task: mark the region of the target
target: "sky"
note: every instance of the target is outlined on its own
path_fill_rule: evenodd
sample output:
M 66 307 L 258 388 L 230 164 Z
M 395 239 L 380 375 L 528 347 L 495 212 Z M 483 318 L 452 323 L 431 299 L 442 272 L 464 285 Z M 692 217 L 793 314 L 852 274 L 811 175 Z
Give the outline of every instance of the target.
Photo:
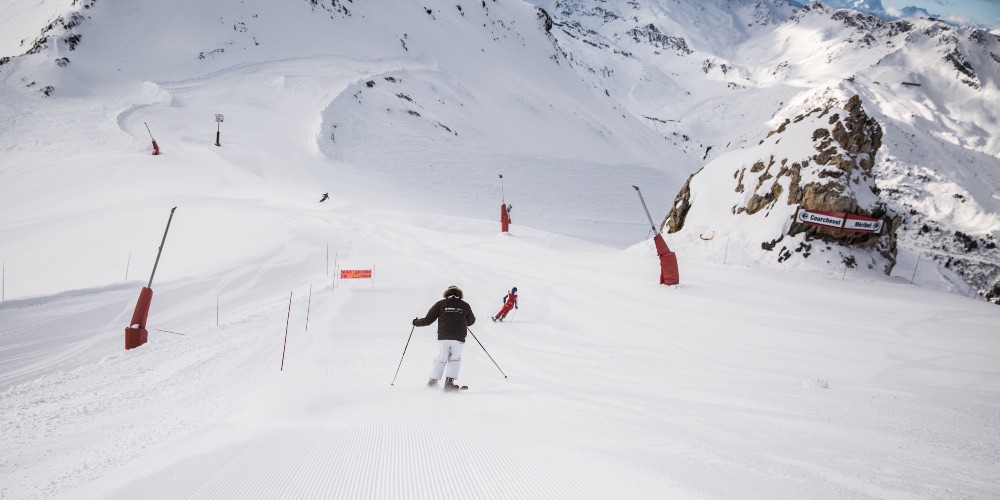
M 659 262 L 634 184 L 639 185 L 656 221 L 664 215 L 678 186 L 691 172 L 654 163 L 655 155 L 678 151 L 629 119 L 552 55 L 549 37 L 535 26 L 537 11 L 514 1 L 428 13 L 410 0 L 360 5 L 349 20 L 299 4 L 221 2 L 139 0 L 141 4 L 98 3 L 95 18 L 120 29 L 88 31 L 66 67 L 38 63 L 35 76 L 58 90 L 45 100 L 13 78 L 0 87 L 4 129 L 0 150 L 0 238 L 5 290 L 0 313 L 0 499 L 476 498 L 696 498 L 700 499 L 995 498 L 1000 494 L 995 458 L 1000 454 L 1000 308 L 973 297 L 934 265 L 906 260 L 892 277 L 858 267 L 808 273 L 760 268 L 722 235 L 676 247 L 681 284 L 661 287 Z M 459 382 L 471 388 L 457 395 L 425 387 L 438 347 L 434 327 L 412 327 L 449 285 L 459 285 L 477 318 L 464 347 Z M 148 344 L 125 351 L 123 331 L 156 265 Z M 200 35 L 165 46 L 155 35 L 166 19 Z M 487 320 L 516 285 L 520 307 L 502 324 Z M 511 231 L 500 232 L 499 204 L 513 204 Z M 373 280 L 337 279 L 343 269 L 372 269 Z M 728 189 L 700 193 L 707 204 L 728 204 Z M 732 112 L 751 114 L 761 106 L 748 98 Z M 214 114 L 224 114 L 218 147 Z
M 909 6 L 922 8 L 932 15 L 939 15 L 947 19 L 958 22 L 970 21 L 992 27 L 994 29 L 1000 29 L 1000 1 L 996 0 L 882 0 L 883 7 L 892 15 L 899 15 L 902 9 Z

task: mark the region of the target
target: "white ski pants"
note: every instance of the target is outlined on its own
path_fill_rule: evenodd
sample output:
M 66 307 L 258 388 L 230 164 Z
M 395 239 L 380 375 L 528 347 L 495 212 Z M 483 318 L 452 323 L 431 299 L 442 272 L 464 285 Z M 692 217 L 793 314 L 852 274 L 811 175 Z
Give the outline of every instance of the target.
M 446 366 L 447 368 L 447 377 L 457 379 L 459 375 L 461 364 L 461 356 L 464 345 L 462 342 L 455 340 L 439 340 L 440 351 L 432 366 L 431 378 L 440 381 L 445 374 Z

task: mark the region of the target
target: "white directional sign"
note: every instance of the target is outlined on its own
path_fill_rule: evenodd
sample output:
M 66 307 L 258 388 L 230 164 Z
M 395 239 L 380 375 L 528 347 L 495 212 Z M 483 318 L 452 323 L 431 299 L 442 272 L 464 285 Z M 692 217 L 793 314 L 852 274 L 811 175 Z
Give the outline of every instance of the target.
M 877 232 L 881 231 L 882 225 L 882 220 L 847 213 L 810 210 L 799 208 L 796 217 L 796 221 L 801 223 L 850 231 L 867 232 Z

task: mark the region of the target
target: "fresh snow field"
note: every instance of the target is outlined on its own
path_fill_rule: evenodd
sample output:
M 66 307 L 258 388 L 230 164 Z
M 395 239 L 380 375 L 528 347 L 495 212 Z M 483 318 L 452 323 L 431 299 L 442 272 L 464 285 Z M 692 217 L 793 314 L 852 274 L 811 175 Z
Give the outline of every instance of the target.
M 240 54 L 203 69 L 194 62 L 122 63 L 122 76 L 83 65 L 116 45 L 96 32 L 73 54 L 64 92 L 43 100 L 4 72 L 0 93 L 0 243 L 4 288 L 0 316 L 0 499 L 342 498 L 346 499 L 645 498 L 767 499 L 1000 498 L 1000 307 L 925 283 L 938 275 L 903 258 L 893 278 L 851 270 L 836 273 L 784 272 L 748 266 L 736 248 L 718 253 L 726 234 L 678 253 L 681 285 L 662 287 L 651 232 L 632 185 L 639 185 L 658 225 L 690 171 L 661 159 L 677 152 L 631 120 L 600 130 L 617 113 L 543 54 L 527 59 L 543 37 L 526 28 L 504 46 L 525 58 L 494 56 L 491 68 L 513 80 L 505 65 L 538 65 L 534 100 L 476 72 L 460 47 L 421 52 L 420 41 L 438 35 L 416 7 L 383 19 L 392 38 L 371 54 L 280 56 L 280 49 L 256 60 Z M 471 389 L 450 395 L 425 387 L 437 348 L 436 327 L 411 327 L 452 283 L 462 288 L 478 319 L 465 346 L 460 382 Z M 148 344 L 124 351 L 124 334 L 141 288 L 146 285 L 172 207 L 176 209 L 155 277 Z M 537 22 L 527 4 L 494 2 L 489 13 L 505 25 Z M 521 307 L 502 324 L 489 321 L 511 286 L 518 286 Z M 139 21 L 131 7 L 99 4 L 94 17 Z M 386 76 L 400 80 L 427 120 L 411 115 Z M 374 269 L 374 280 L 336 280 L 337 269 Z M 514 206 L 510 233 L 499 232 L 500 197 Z M 469 6 L 460 16 L 450 8 L 436 14 L 449 22 L 483 15 Z M 153 157 L 145 124 L 149 125 L 164 154 Z M 308 18 L 308 3 L 301 1 L 288 18 Z M 215 113 L 222 113 L 221 147 L 215 147 Z M 472 44 L 508 38 L 467 34 Z M 441 139 L 436 121 L 459 133 Z M 396 38 L 407 22 L 407 53 Z

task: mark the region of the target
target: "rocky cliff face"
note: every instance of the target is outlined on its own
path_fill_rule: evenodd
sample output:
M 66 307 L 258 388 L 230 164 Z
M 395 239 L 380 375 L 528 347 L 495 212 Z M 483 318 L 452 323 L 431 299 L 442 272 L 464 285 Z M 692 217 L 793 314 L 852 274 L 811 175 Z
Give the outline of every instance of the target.
M 677 197 L 663 224 L 666 231 L 671 234 L 683 232 L 694 214 L 699 225 L 712 228 L 728 226 L 728 233 L 753 234 L 761 248 L 775 253 L 777 263 L 791 262 L 796 256 L 806 260 L 822 247 L 823 253 L 837 252 L 847 267 L 859 265 L 858 255 L 871 254 L 867 267 L 888 274 L 896 262 L 896 232 L 902 218 L 888 212 L 879 195 L 874 172 L 874 164 L 882 139 L 882 127 L 866 114 L 860 98 L 856 94 L 841 105 L 832 99 L 783 123 L 746 154 L 724 155 L 690 178 Z M 882 220 L 882 230 L 876 233 L 854 232 L 803 224 L 793 220 L 798 207 L 815 211 L 843 212 Z M 723 197 L 699 194 L 697 189 L 718 189 L 716 178 L 727 177 L 734 195 Z M 723 220 L 712 220 L 711 214 L 721 214 L 720 210 L 698 210 L 701 203 L 729 203 L 727 210 L 736 224 Z M 763 224 L 771 230 L 763 232 L 750 229 Z M 763 218 L 771 219 L 772 223 L 762 224 Z M 703 239 L 704 230 L 698 228 L 699 237 Z M 789 156 L 775 156 L 778 150 Z M 708 182 L 698 182 L 704 176 Z

